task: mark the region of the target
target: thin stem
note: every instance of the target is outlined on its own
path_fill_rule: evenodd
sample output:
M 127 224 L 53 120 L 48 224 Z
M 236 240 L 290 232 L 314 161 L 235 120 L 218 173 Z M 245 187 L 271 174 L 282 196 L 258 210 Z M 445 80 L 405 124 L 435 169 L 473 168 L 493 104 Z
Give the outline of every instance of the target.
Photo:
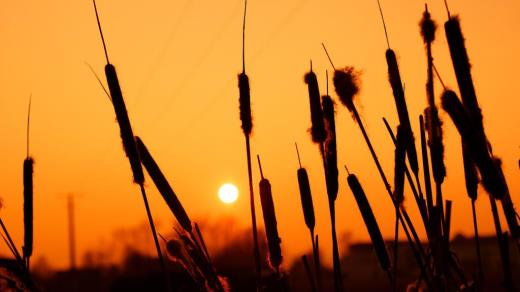
M 102 41 L 103 46 L 105 55 L 106 56 L 107 64 L 110 64 L 107 50 L 105 41 L 102 30 L 96 4 L 95 0 L 93 0 L 94 7 L 95 11 L 96 18 L 99 30 Z
M 26 148 L 27 150 L 26 157 L 29 158 L 29 146 L 30 134 L 29 136 L 30 130 L 30 119 L 31 109 L 32 95 L 31 93 L 29 100 L 28 109 L 27 120 L 26 137 L 26 144 L 27 142 Z
M 300 156 L 298 147 L 296 141 L 295 143 L 296 151 L 298 159 L 299 167 L 302 168 L 302 166 Z
M 389 40 L 387 29 L 384 17 L 381 5 L 379 0 L 377 0 L 377 2 L 379 9 L 381 17 L 386 39 L 388 49 L 390 49 L 390 45 Z
M 243 27 L 242 34 L 243 38 L 242 43 L 242 57 L 243 73 L 245 73 L 245 33 L 246 23 L 247 5 L 247 0 L 245 0 L 244 10 L 243 23 Z
M 432 61 L 432 66 L 435 72 L 437 77 L 439 80 L 444 90 L 446 90 L 446 87 L 436 67 L 433 63 Z
M 99 84 L 111 102 L 112 102 L 112 99 L 110 94 L 103 84 L 101 80 L 98 76 L 94 70 L 91 66 L 91 65 L 86 62 L 85 61 L 86 66 L 88 66 L 90 70 L 93 74 L 97 80 Z
M 261 161 L 260 162 L 260 157 L 261 156 L 257 155 L 257 159 L 260 173 L 261 175 L 261 179 L 264 179 L 262 168 Z
M 304 265 L 307 277 L 309 281 L 309 283 L 313 292 L 317 292 L 316 284 L 313 277 L 308 261 L 306 256 L 304 254 L 301 258 Z
M 328 52 L 324 43 L 322 43 L 322 46 L 327 56 L 330 63 L 334 70 L 336 70 L 331 58 Z
M 445 7 L 447 12 L 448 18 L 449 19 L 451 19 L 451 16 L 447 1 L 448 0 L 444 0 Z
M 398 266 L 398 245 L 399 241 L 398 237 L 399 231 L 399 210 L 397 206 L 396 208 L 396 218 L 395 222 L 394 239 L 394 244 L 393 251 L 394 255 L 393 260 L 393 274 L 394 272 L 392 287 L 395 292 L 397 290 L 397 286 Z
M 407 215 L 406 209 L 400 208 L 399 216 L 399 220 L 400 220 L 412 250 L 419 251 L 418 253 L 415 253 L 417 262 L 421 269 L 425 269 L 425 264 L 423 263 L 424 255 L 425 254 L 414 227 L 410 219 L 406 221 L 402 219 L 401 213 L 405 218 L 409 217 Z M 391 188 L 389 183 L 380 164 L 379 160 L 366 131 L 364 127 L 363 123 L 355 106 L 354 105 L 353 110 L 354 117 L 358 124 L 375 163 L 381 178 L 390 197 L 394 205 L 397 206 L 398 204 L 392 194 Z M 425 277 L 429 287 L 431 287 L 428 277 Z M 410 230 L 413 235 L 413 240 L 410 235 Z M 410 229 L 409 231 L 407 227 L 407 223 Z
M 144 184 L 140 184 L 140 188 L 148 218 L 152 232 L 153 237 L 157 252 L 160 262 L 165 282 L 167 290 L 168 291 L 172 291 L 171 285 L 168 276 L 164 259 L 162 253 L 157 234 L 154 222 L 152 217 L 150 208 L 148 202 L 146 192 L 144 188 Z
M 471 199 L 472 208 L 473 224 L 474 230 L 474 234 L 476 249 L 478 265 L 478 285 L 480 288 L 479 290 L 483 290 L 481 288 L 483 284 L 484 282 L 484 276 L 482 264 L 481 253 L 480 243 L 479 236 L 478 227 L 475 204 L 476 200 Z
M 248 177 L 250 196 L 250 205 L 252 221 L 253 242 L 254 248 L 255 267 L 256 277 L 256 287 L 257 291 L 260 291 L 261 274 L 260 255 L 258 243 L 257 227 L 256 222 L 256 216 L 254 200 L 254 193 L 252 177 L 251 155 L 250 150 L 250 143 L 249 136 L 245 134 L 246 146 L 247 161 L 248 171 Z

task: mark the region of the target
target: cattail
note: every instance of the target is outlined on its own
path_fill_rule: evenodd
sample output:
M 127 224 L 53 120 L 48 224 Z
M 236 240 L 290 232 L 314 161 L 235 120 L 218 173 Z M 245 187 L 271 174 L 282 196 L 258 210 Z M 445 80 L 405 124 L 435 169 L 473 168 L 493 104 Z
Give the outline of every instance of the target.
M 442 96 L 442 105 L 445 111 L 449 114 L 460 134 L 471 157 L 478 167 L 482 180 L 482 182 L 487 191 L 496 199 L 502 199 L 507 192 L 507 188 L 493 160 L 488 151 L 487 144 L 482 136 L 478 134 L 472 119 L 467 112 L 455 93 L 450 90 L 445 90 Z
M 320 102 L 320 96 L 318 84 L 316 74 L 312 70 L 311 66 L 311 71 L 305 75 L 304 79 L 306 84 L 308 84 L 309 99 L 310 103 L 311 121 L 311 129 L 310 129 L 313 142 L 318 143 L 323 143 L 326 138 L 326 134 L 324 125 L 322 108 Z
M 357 178 L 354 174 L 350 174 L 347 179 L 350 188 L 353 193 L 366 226 L 368 231 L 377 256 L 382 269 L 385 271 L 390 271 L 390 261 L 385 245 L 382 235 L 372 210 L 368 201 L 365 193 Z
M 300 168 L 297 171 L 297 175 L 301 201 L 302 205 L 302 209 L 304 214 L 304 218 L 306 225 L 311 232 L 312 239 L 314 236 L 313 234 L 315 226 L 315 217 L 312 197 L 308 175 L 306 169 L 301 166 L 301 163 L 297 145 L 296 144 L 296 149 L 298 157 L 298 160 Z
M 325 141 L 325 152 L 326 180 L 327 192 L 329 196 L 329 200 L 333 202 L 337 199 L 338 185 L 337 153 L 336 144 L 335 117 L 334 102 L 330 96 L 326 95 L 322 97 L 323 115 L 326 129 L 327 137 Z
M 426 5 L 423 15 L 423 17 L 420 22 L 421 34 L 422 38 L 425 43 L 432 43 L 435 39 L 435 33 L 437 28 L 437 24 L 431 19 L 431 17 Z
M 24 237 L 23 256 L 26 260 L 32 255 L 33 245 L 33 160 L 31 157 L 27 157 L 24 161 L 23 166 L 23 174 L 24 196 Z
M 437 107 L 435 106 L 431 107 L 431 106 L 424 110 L 426 122 L 425 126 L 428 133 L 428 144 L 430 149 L 430 153 L 432 164 L 432 170 L 434 179 L 437 184 L 442 184 L 446 175 L 446 170 L 444 162 L 444 146 L 442 141 L 443 137 L 442 123 L 439 117 Z
M 117 75 L 115 67 L 108 63 L 105 67 L 105 71 L 110 92 L 118 123 L 120 127 L 120 132 L 125 152 L 129 160 L 133 174 L 135 183 L 140 184 L 144 183 L 144 176 L 136 146 L 133 133 L 128 115 L 122 94 Z
M 359 71 L 356 71 L 354 67 L 347 66 L 343 69 L 339 70 L 335 70 L 333 80 L 336 92 L 344 106 L 346 106 L 349 111 L 352 112 L 355 110 L 354 101 L 354 97 L 359 93 L 360 87 L 360 75 Z
M 252 123 L 251 109 L 250 98 L 250 92 L 249 81 L 248 77 L 244 71 L 238 75 L 240 96 L 239 98 L 240 118 L 242 123 L 241 127 L 245 135 L 250 136 L 252 131 L 253 124 Z
M 259 185 L 260 191 L 260 196 L 263 215 L 266 235 L 268 244 L 269 252 L 269 264 L 275 271 L 279 272 L 279 267 L 282 261 L 281 247 L 280 246 L 281 240 L 278 233 L 277 227 L 277 223 L 273 200 L 272 195 L 271 186 L 269 180 L 264 178 L 261 168 L 260 158 L 257 156 L 262 179 L 261 180 Z
M 386 58 L 388 67 L 389 81 L 392 88 L 393 93 L 397 109 L 399 120 L 401 125 L 403 125 L 404 129 L 407 133 L 408 140 L 407 143 L 407 149 L 408 159 L 413 173 L 416 174 L 418 173 L 418 163 L 413 134 L 411 128 L 408 111 L 406 103 L 400 75 L 398 65 L 394 51 L 391 49 L 387 49 L 386 54 Z
M 465 145 L 462 143 L 463 162 L 464 166 L 465 182 L 467 193 L 472 201 L 476 200 L 478 195 L 478 176 L 477 171 Z
M 404 184 L 405 174 L 406 160 L 405 162 L 406 154 L 406 139 L 403 128 L 400 124 L 397 129 L 397 143 L 395 151 L 395 161 L 394 165 L 395 169 L 394 172 L 394 197 L 396 198 L 396 202 L 400 205 L 404 202 Z
M 152 179 L 166 203 L 184 230 L 188 232 L 192 232 L 192 224 L 190 219 L 178 198 L 164 175 L 148 150 L 145 145 L 139 137 L 135 137 L 137 146 L 142 163 Z
M 483 132 L 482 119 L 482 114 L 478 104 L 471 73 L 471 67 L 465 45 L 465 41 L 462 34 L 459 17 L 455 16 L 450 18 L 444 25 L 446 35 L 450 51 L 452 61 L 456 77 L 461 95 L 462 101 L 470 116 L 474 121 L 477 132 Z

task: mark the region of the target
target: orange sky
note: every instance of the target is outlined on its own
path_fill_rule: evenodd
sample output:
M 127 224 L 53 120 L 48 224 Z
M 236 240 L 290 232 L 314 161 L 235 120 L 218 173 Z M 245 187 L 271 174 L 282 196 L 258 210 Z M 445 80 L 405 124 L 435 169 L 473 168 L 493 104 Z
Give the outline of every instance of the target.
M 131 172 L 121 144 L 113 107 L 84 62 L 89 63 L 102 78 L 105 61 L 91 1 L 6 1 L 0 11 L 0 135 L 3 139 L 0 161 L 0 194 L 5 204 L 0 213 L 20 247 L 23 239 L 22 208 L 22 162 L 25 156 L 25 128 L 28 97 L 33 94 L 31 152 L 35 160 L 35 257 L 44 256 L 56 267 L 65 267 L 68 261 L 65 193 L 77 193 L 77 243 L 79 252 L 98 247 L 100 241 L 112 239 L 113 230 L 133 227 L 145 221 L 146 217 L 138 187 L 131 183 Z M 111 61 L 116 66 L 135 134 L 143 139 L 174 187 L 193 220 L 215 220 L 223 216 L 234 217 L 245 226 L 250 224 L 244 142 L 238 115 L 237 73 L 241 70 L 241 34 L 242 0 L 201 1 L 113 1 L 99 0 L 98 5 Z M 330 249 L 328 209 L 319 152 L 307 132 L 310 122 L 307 88 L 302 79 L 312 57 L 322 91 L 325 87 L 325 69 L 331 70 L 320 44 L 326 42 L 336 66 L 352 65 L 362 70 L 363 87 L 357 103 L 389 179 L 393 172 L 393 150 L 381 119 L 385 115 L 394 127 L 398 121 L 388 81 L 384 53 L 386 46 L 376 1 L 251 0 L 249 4 L 247 36 L 247 70 L 250 78 L 254 126 L 251 151 L 261 154 L 264 173 L 271 181 L 285 258 L 292 259 L 311 247 L 301 211 L 296 176 L 297 162 L 293 143 L 298 141 L 303 162 L 309 173 L 317 217 L 317 228 L 324 250 Z M 500 2 L 468 1 L 450 1 L 451 12 L 461 15 L 479 101 L 483 111 L 487 133 L 496 154 L 501 157 L 514 202 L 520 206 L 518 171 L 520 120 L 517 92 L 520 44 L 519 1 L 505 0 Z M 426 61 L 418 23 L 424 8 L 423 1 L 382 1 L 392 46 L 397 52 L 412 122 L 418 139 L 417 115 L 426 107 L 425 87 Z M 359 130 L 344 107 L 339 106 L 336 115 L 340 166 L 346 162 L 363 184 L 385 237 L 393 237 L 394 213 Z M 443 112 L 448 179 L 444 185 L 445 198 L 454 201 L 452 232 L 471 234 L 471 209 L 464 189 L 459 137 L 450 119 Z M 341 167 L 339 196 L 337 202 L 338 234 L 350 234 L 352 240 L 366 240 L 368 236 Z M 446 83 L 457 88 L 443 29 L 439 29 L 433 50 L 436 64 Z M 161 233 L 169 233 L 173 217 L 148 178 L 149 200 Z M 229 206 L 218 202 L 217 189 L 223 182 L 233 182 L 240 188 L 241 196 L 236 204 Z M 482 233 L 493 232 L 489 204 L 482 190 L 477 204 Z M 446 19 L 443 1 L 428 1 L 433 17 L 441 26 Z M 411 195 L 406 193 L 410 212 L 418 219 Z M 8 253 L 7 246 L 0 244 L 0 253 Z M 255 186 L 260 179 L 255 166 Z M 436 83 L 437 97 L 441 87 Z

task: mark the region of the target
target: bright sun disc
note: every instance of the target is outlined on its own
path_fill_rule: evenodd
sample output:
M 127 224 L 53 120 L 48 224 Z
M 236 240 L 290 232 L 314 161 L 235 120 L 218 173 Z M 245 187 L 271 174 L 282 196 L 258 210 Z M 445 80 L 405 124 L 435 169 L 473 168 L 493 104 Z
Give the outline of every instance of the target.
M 237 200 L 238 196 L 238 191 L 237 187 L 232 184 L 228 183 L 222 185 L 219 190 L 218 193 L 219 199 L 224 203 L 229 204 L 233 203 Z

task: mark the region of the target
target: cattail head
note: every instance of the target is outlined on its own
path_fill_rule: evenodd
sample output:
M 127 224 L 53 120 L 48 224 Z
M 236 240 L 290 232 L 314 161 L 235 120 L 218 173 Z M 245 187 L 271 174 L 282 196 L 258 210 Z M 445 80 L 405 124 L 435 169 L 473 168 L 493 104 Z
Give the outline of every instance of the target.
M 405 133 L 403 128 L 400 124 L 397 129 L 397 142 L 395 152 L 395 159 L 394 168 L 395 166 L 394 175 L 394 196 L 396 201 L 399 205 L 403 203 L 404 199 L 404 185 L 406 162 L 406 140 Z
M 380 230 L 365 193 L 362 187 L 357 178 L 354 174 L 350 174 L 347 179 L 349 186 L 355 198 L 370 236 L 373 245 L 381 267 L 385 271 L 390 271 L 390 261 L 383 238 Z
M 272 268 L 276 271 L 278 271 L 282 261 L 282 256 L 280 244 L 281 240 L 278 233 L 277 227 L 277 223 L 271 187 L 269 180 L 264 178 L 261 167 L 260 160 L 259 156 L 257 156 L 262 179 L 259 184 L 260 192 L 260 196 L 266 234 L 269 251 L 269 263 Z
M 461 96 L 463 103 L 471 117 L 474 121 L 477 131 L 483 131 L 482 120 L 482 114 L 478 104 L 471 73 L 471 66 L 465 45 L 465 40 L 462 33 L 459 17 L 455 16 L 450 18 L 445 24 L 445 30 L 451 57 Z
M 358 93 L 360 89 L 360 72 L 353 67 L 348 67 L 348 66 L 343 69 L 339 70 L 335 70 L 333 81 L 335 88 L 336 92 L 339 97 L 341 102 L 346 106 L 348 110 L 352 112 L 354 109 L 354 98 Z
M 473 162 L 464 143 L 462 143 L 463 161 L 464 166 L 465 182 L 467 193 L 471 200 L 476 200 L 478 196 L 478 176 L 475 164 Z
M 443 182 L 446 175 L 446 170 L 444 162 L 444 147 L 442 139 L 443 139 L 442 121 L 440 119 L 438 114 L 437 107 L 433 106 L 434 107 L 429 107 L 424 110 L 425 118 L 426 121 L 425 126 L 429 136 L 428 142 L 430 149 L 432 165 L 433 175 L 435 182 L 439 184 Z
M 310 130 L 313 142 L 318 143 L 324 142 L 326 138 L 326 134 L 324 126 L 322 108 L 320 102 L 320 96 L 318 84 L 316 75 L 312 70 L 306 74 L 304 78 L 305 82 L 308 86 L 309 98 L 310 103 L 311 121 L 311 128 Z
M 323 116 L 325 123 L 325 127 L 327 135 L 327 139 L 325 141 L 325 161 L 326 171 L 325 169 L 327 191 L 330 201 L 335 201 L 337 196 L 338 188 L 338 179 L 337 156 L 336 138 L 335 123 L 335 111 L 334 107 L 335 103 L 328 94 L 322 97 Z
M 239 97 L 240 117 L 242 125 L 242 129 L 245 135 L 250 136 L 252 131 L 253 124 L 252 123 L 251 107 L 250 98 L 250 89 L 248 76 L 243 72 L 238 75 L 239 85 L 239 91 L 240 95 Z
M 24 258 L 28 258 L 32 255 L 33 245 L 33 164 L 33 160 L 31 157 L 27 157 L 24 161 L 23 166 L 23 173 L 24 195 L 24 239 L 23 254 Z
M 508 190 L 500 170 L 488 150 L 487 141 L 481 132 L 477 130 L 478 128 L 454 92 L 449 89 L 442 94 L 442 105 L 445 111 L 449 114 L 462 138 L 463 142 L 471 157 L 477 166 L 482 180 L 483 185 L 487 192 L 496 199 L 502 199 L 507 194 Z
M 298 181 L 303 212 L 306 225 L 311 231 L 315 229 L 315 217 L 313 203 L 310 186 L 307 172 L 305 168 L 299 168 L 297 172 Z
M 146 169 L 163 198 L 183 229 L 189 232 L 193 231 L 191 221 L 181 203 L 162 172 L 145 145 L 139 137 L 136 137 L 136 143 L 142 163 Z
M 120 132 L 125 152 L 129 160 L 133 174 L 135 183 L 140 184 L 144 184 L 144 176 L 136 146 L 135 145 L 134 137 L 130 122 L 124 101 L 117 75 L 114 65 L 108 64 L 105 67 L 105 71 L 110 92 L 118 123 L 120 127 Z
M 433 21 L 429 12 L 426 7 L 425 12 L 424 10 L 423 16 L 420 22 L 421 34 L 424 42 L 427 43 L 431 43 L 434 41 L 435 37 L 435 33 L 437 28 L 437 24 Z

